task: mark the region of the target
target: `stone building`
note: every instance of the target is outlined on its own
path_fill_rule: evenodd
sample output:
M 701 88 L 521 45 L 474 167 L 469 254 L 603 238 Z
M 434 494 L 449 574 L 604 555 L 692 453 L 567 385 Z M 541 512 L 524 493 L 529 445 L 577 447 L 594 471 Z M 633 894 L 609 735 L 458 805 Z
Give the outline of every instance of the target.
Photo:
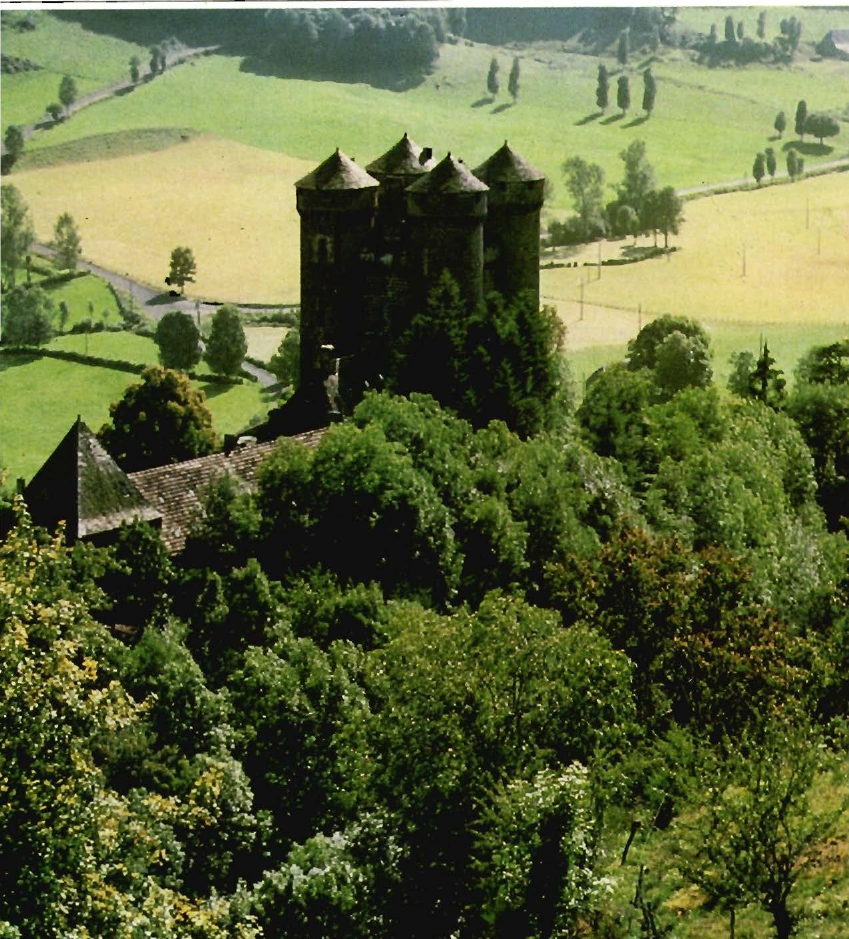
M 390 150 L 363 168 L 339 150 L 295 184 L 301 225 L 301 354 L 299 391 L 273 419 L 267 433 L 291 433 L 325 424 L 329 406 L 326 385 L 329 375 L 338 379 L 343 406 L 352 404 L 366 387 L 379 386 L 393 338 L 402 333 L 444 271 L 450 272 L 471 308 L 493 289 L 508 297 L 530 290 L 538 300 L 540 215 L 545 177 L 506 143 L 475 171 L 450 152 L 436 163 L 429 148 L 421 148 L 405 134 Z

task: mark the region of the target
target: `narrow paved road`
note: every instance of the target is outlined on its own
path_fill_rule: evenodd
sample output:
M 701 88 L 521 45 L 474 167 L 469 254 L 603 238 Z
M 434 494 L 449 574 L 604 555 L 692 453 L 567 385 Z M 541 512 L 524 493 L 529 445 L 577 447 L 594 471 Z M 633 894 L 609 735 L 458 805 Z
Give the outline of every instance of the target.
M 709 194 L 717 190 L 749 184 L 754 181 L 751 176 L 737 179 L 677 189 L 676 193 L 680 196 L 703 194 Z M 849 166 L 849 157 L 843 157 L 828 162 L 812 164 L 808 169 L 812 171 L 818 171 L 826 169 L 837 169 L 844 166 Z M 776 172 L 775 178 L 786 178 L 789 174 L 786 170 Z
M 138 304 L 152 321 L 158 322 L 164 314 L 176 309 L 193 315 L 199 312 L 205 315 L 213 315 L 222 304 L 202 302 L 170 296 L 167 291 L 158 291 L 147 285 L 88 261 L 79 259 L 77 267 L 92 273 L 111 284 L 117 289 L 131 296 L 134 304 Z M 246 361 L 242 364 L 245 371 L 255 376 L 263 388 L 277 384 L 278 380 L 273 374 Z M 248 313 L 265 313 L 280 312 L 280 307 L 261 308 L 243 306 L 234 304 L 240 311 Z M 50 246 L 35 242 L 31 247 L 35 253 L 50 257 L 56 253 Z

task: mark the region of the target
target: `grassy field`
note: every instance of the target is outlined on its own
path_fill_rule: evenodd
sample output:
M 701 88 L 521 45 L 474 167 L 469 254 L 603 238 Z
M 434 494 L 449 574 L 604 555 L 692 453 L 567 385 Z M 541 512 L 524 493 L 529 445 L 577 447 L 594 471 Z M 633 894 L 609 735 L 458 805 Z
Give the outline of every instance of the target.
M 130 362 L 144 365 L 158 362 L 158 352 L 156 344 L 152 339 L 126 332 L 101 332 L 88 335 L 79 334 L 58 336 L 48 344 L 47 348 Z
M 138 55 L 142 62 L 149 60 L 149 50 L 141 46 L 84 30 L 79 24 L 60 20 L 43 11 L 29 11 L 37 27 L 34 31 L 21 31 L 14 28 L 14 23 L 22 17 L 23 13 L 5 11 L 2 16 L 3 50 L 5 54 L 29 59 L 42 67 L 41 71 L 4 75 L 2 81 L 3 98 L 2 123 L 4 128 L 12 123 L 30 124 L 43 116 L 47 105 L 58 100 L 58 86 L 64 74 L 70 74 L 75 78 L 80 96 L 128 76 L 128 62 L 133 55 Z
M 48 293 L 58 310 L 60 302 L 64 301 L 68 305 L 69 315 L 65 328 L 69 330 L 74 324 L 89 318 L 94 322 L 104 322 L 108 324 L 120 324 L 122 320 L 115 297 L 104 281 L 92 275 L 88 275 L 48 289 Z
M 67 210 L 77 221 L 85 257 L 115 271 L 125 272 L 150 285 L 160 285 L 168 271 L 171 250 L 177 245 L 191 245 L 197 262 L 196 284 L 188 285 L 187 295 L 257 302 L 296 302 L 299 298 L 299 222 L 295 207 L 293 182 L 312 169 L 314 164 L 216 138 L 200 137 L 159 152 L 14 174 L 14 180 L 30 207 L 38 238 L 49 239 L 57 213 Z M 73 185 L 68 186 L 69 172 L 73 172 Z
M 380 154 L 406 130 L 423 145 L 432 145 L 438 156 L 450 149 L 474 165 L 488 157 L 505 137 L 557 183 L 562 159 L 575 152 L 603 166 L 611 180 L 620 176 L 618 153 L 634 138 L 645 139 L 662 183 L 681 186 L 742 176 L 770 136 L 776 111 L 792 113 L 798 98 L 806 98 L 810 110 L 842 109 L 846 104 L 844 67 L 840 62 L 802 63 L 782 68 L 752 66 L 746 69 L 708 69 L 691 63 L 681 50 L 671 50 L 652 66 L 658 85 L 656 109 L 648 122 L 638 116 L 642 83 L 638 61 L 628 66 L 635 106 L 625 120 L 593 119 L 597 58 L 563 52 L 559 45 L 532 46 L 519 51 L 522 63 L 522 94 L 514 107 L 506 95 L 491 103 L 483 95 L 489 60 L 496 53 L 505 66 L 515 51 L 462 43 L 444 47 L 434 72 L 418 86 L 402 93 L 360 84 L 275 78 L 241 71 L 239 58 L 211 56 L 177 68 L 129 95 L 87 109 L 64 124 L 30 142 L 31 150 L 103 133 L 155 127 L 188 126 L 249 145 L 312 161 L 322 158 L 338 146 L 364 164 Z M 563 187 L 555 195 L 555 204 L 567 205 Z M 846 152 L 845 135 L 837 140 L 837 151 Z
M 280 344 L 288 331 L 288 327 L 266 326 L 249 326 L 244 328 L 248 345 L 248 355 L 267 363 L 276 353 Z
M 78 364 L 55 359 L 0 356 L 0 467 L 11 481 L 21 476 L 30 479 L 57 445 L 78 414 L 95 432 L 108 418 L 109 403 L 120 398 L 127 386 L 138 380 L 137 376 L 110 369 Z M 217 434 L 235 433 L 261 419 L 275 403 L 275 397 L 254 383 L 233 386 L 213 385 L 202 381 L 195 384 L 205 393 Z M 89 354 L 113 354 L 119 351 L 128 358 L 144 355 L 137 348 L 134 354 L 130 341 L 139 338 L 124 334 L 93 334 L 90 338 Z M 57 347 L 76 349 L 83 336 L 72 336 L 53 340 Z

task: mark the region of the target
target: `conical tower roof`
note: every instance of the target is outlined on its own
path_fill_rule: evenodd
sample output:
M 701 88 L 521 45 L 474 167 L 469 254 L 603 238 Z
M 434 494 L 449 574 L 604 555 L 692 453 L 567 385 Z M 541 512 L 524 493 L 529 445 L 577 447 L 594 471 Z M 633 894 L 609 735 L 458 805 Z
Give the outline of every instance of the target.
M 407 192 L 419 194 L 450 194 L 466 192 L 484 192 L 488 190 L 488 186 L 475 177 L 463 161 L 456 158 L 449 152 L 445 158 L 429 173 L 418 180 L 409 187 Z
M 118 528 L 122 524 L 135 520 L 152 521 L 161 518 L 161 514 L 153 508 L 101 445 L 86 424 L 78 417 L 68 432 L 26 488 L 25 499 L 36 523 L 53 529 L 62 518 L 67 522 L 66 532 L 69 541 Z
M 544 180 L 545 176 L 535 167 L 514 151 L 505 139 L 504 145 L 479 167 L 474 170 L 474 175 L 488 183 L 498 182 L 532 182 Z
M 391 176 L 417 176 L 428 172 L 434 167 L 434 161 L 430 155 L 426 153 L 426 159 L 422 160 L 422 149 L 405 132 L 402 138 L 383 155 L 366 166 L 367 173 L 380 177 Z
M 379 182 L 371 176 L 351 159 L 337 148 L 335 152 L 323 162 L 314 170 L 295 183 L 296 189 L 303 190 L 323 191 L 356 190 L 380 186 Z

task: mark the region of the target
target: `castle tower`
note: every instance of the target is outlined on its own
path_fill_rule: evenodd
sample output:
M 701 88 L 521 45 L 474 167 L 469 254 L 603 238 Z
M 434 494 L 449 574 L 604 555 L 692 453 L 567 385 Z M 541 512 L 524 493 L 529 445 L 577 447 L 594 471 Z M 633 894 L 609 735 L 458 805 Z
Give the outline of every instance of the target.
M 372 267 L 372 230 L 379 182 L 338 149 L 335 153 L 295 184 L 297 193 L 297 209 L 301 219 L 301 341 L 300 386 L 305 391 L 321 384 L 330 371 L 330 359 L 358 352 L 366 304 L 365 293 L 366 272 Z M 322 346 L 332 346 L 332 350 L 322 351 Z
M 449 153 L 434 169 L 407 188 L 407 207 L 410 229 L 412 280 L 423 302 L 430 287 L 434 285 L 445 269 L 457 280 L 461 296 L 472 306 L 478 305 L 483 295 L 483 224 L 487 214 L 487 185 L 476 178 L 464 163 Z
M 431 148 L 421 149 L 405 132 L 402 138 L 389 150 L 366 167 L 367 172 L 381 183 L 378 195 L 378 214 L 380 233 L 383 245 L 393 255 L 402 248 L 406 216 L 406 189 L 434 167 Z
M 510 148 L 507 141 L 483 164 L 474 171 L 474 175 L 489 186 L 488 214 L 484 228 L 485 289 L 497 291 L 506 297 L 511 297 L 523 291 L 532 291 L 538 302 L 539 294 L 539 261 L 540 213 L 544 197 L 544 175 Z

